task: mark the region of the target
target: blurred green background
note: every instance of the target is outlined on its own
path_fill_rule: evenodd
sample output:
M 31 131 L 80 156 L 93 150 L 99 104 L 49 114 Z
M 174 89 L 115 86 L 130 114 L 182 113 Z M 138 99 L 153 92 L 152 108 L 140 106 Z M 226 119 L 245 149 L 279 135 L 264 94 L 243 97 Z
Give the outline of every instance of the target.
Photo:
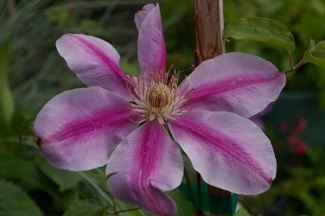
M 81 199 L 92 198 L 104 203 L 111 199 L 99 194 L 106 193 L 102 170 L 96 170 L 83 173 L 71 173 L 51 168 L 42 157 L 35 143 L 37 139 L 33 136 L 32 125 L 37 114 L 43 105 L 55 95 L 66 90 L 85 86 L 70 70 L 55 48 L 55 41 L 64 33 L 83 33 L 102 38 L 112 44 L 121 55 L 121 67 L 127 73 L 137 73 L 139 69 L 136 54 L 137 31 L 134 24 L 134 13 L 141 9 L 143 5 L 150 2 L 142 0 L 87 0 L 0 0 L 0 7 L 0 179 L 0 183 L 9 182 L 33 200 L 36 209 L 41 211 L 40 215 L 61 215 L 72 204 Z M 325 71 L 313 65 L 307 64 L 296 72 L 287 75 L 287 84 L 278 102 L 274 103 L 266 114 L 255 118 L 263 121 L 266 133 L 273 142 L 278 161 L 278 175 L 271 189 L 264 194 L 253 197 L 241 197 L 246 201 L 244 206 L 251 209 L 254 215 L 325 215 L 325 131 Z M 249 17 L 265 17 L 274 19 L 286 25 L 293 34 L 296 42 L 296 50 L 293 54 L 293 62 L 298 63 L 312 38 L 315 42 L 325 39 L 325 0 L 224 0 L 224 12 L 225 24 L 240 18 Z M 193 0 L 156 0 L 160 5 L 167 49 L 167 67 L 172 65 L 181 70 L 194 64 L 195 36 Z M 290 69 L 286 51 L 266 44 L 249 41 L 233 41 L 226 41 L 226 52 L 238 51 L 260 56 L 272 62 L 282 71 Z M 0 215 L 4 207 L 0 203 Z

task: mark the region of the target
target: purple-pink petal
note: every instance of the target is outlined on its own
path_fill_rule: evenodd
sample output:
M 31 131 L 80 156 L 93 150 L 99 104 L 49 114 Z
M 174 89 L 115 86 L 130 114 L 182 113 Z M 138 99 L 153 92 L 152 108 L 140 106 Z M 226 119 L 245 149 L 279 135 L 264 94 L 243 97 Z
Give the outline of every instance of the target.
M 120 70 L 119 63 L 120 57 L 116 50 L 108 43 L 96 37 L 79 34 L 66 34 L 57 40 L 56 45 L 59 53 L 66 61 L 70 69 L 88 86 L 99 86 L 116 94 L 126 99 L 130 99 L 125 83 L 126 75 Z
M 159 4 L 149 11 L 142 22 L 141 22 L 141 26 L 139 30 L 138 43 L 138 58 L 140 66 L 143 71 L 150 71 L 154 73 L 158 72 L 161 69 L 165 69 L 166 65 L 166 50 L 161 21 L 160 11 Z M 148 76 L 145 72 L 143 76 Z M 135 21 L 139 23 L 140 21 Z
M 199 65 L 180 87 L 179 90 L 180 94 L 186 88 L 196 88 L 195 92 L 190 100 L 182 107 L 185 109 L 199 109 L 211 111 L 227 111 L 232 112 L 244 117 L 250 117 L 261 111 L 271 102 L 277 99 L 285 84 L 285 74 L 278 72 L 277 68 L 271 63 L 259 57 L 247 54 L 239 53 L 228 53 L 206 61 Z
M 35 121 L 34 131 L 36 136 L 40 139 L 39 144 L 41 150 L 50 163 L 56 167 L 75 171 L 86 170 L 102 166 L 106 164 L 110 153 L 122 139 L 135 129 L 139 125 L 133 122 L 140 120 L 138 116 L 129 109 L 127 102 L 110 92 L 99 87 L 91 87 L 87 88 L 77 89 L 64 92 L 58 95 L 51 100 L 42 108 Z
M 138 30 L 139 31 L 141 27 L 142 23 L 147 15 L 152 9 L 156 7 L 154 4 L 148 4 L 144 6 L 142 10 L 138 11 L 135 15 L 135 23 Z
M 211 185 L 236 193 L 249 195 L 263 192 L 269 188 L 276 174 L 276 159 L 270 141 L 258 127 L 249 120 L 232 113 L 220 111 L 221 112 L 212 112 L 200 110 L 195 111 L 183 116 L 178 120 L 169 122 L 168 125 L 174 138 L 181 146 L 190 159 L 196 171 L 200 173 L 205 182 Z
M 165 128 L 156 121 L 151 121 L 145 123 L 133 132 L 116 147 L 109 160 L 106 171 L 108 175 L 112 174 L 108 180 L 108 185 L 111 192 L 115 197 L 125 202 L 133 205 L 142 207 L 158 215 L 174 215 L 176 212 L 176 207 L 172 199 L 162 192 L 171 190 L 177 187 L 181 182 L 183 171 L 183 164 L 181 154 L 178 147 L 170 138 Z

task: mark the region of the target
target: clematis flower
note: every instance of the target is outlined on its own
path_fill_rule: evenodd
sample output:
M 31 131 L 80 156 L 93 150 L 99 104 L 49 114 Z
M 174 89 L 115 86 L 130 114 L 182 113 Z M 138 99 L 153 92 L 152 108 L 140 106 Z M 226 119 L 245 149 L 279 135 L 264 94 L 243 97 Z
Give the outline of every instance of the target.
M 271 63 L 255 56 L 239 53 L 229 53 L 204 62 L 193 71 L 180 86 L 177 86 L 179 73 L 166 72 L 166 53 L 161 21 L 159 5 L 148 4 L 135 15 L 135 22 L 139 32 L 138 41 L 138 57 L 141 70 L 140 77 L 126 76 L 119 67 L 120 56 L 110 44 L 98 38 L 79 34 L 68 34 L 61 37 L 56 44 L 59 53 L 66 61 L 71 70 L 89 87 L 66 91 L 56 96 L 43 107 L 35 121 L 35 135 L 40 138 L 39 147 L 49 162 L 56 167 L 76 171 L 92 169 L 107 164 L 106 172 L 109 177 L 107 181 L 111 193 L 117 198 L 127 203 L 144 208 L 158 215 L 172 215 L 176 213 L 176 206 L 172 199 L 164 193 L 177 187 L 181 182 L 183 174 L 183 165 L 182 156 L 178 144 L 189 157 L 196 171 L 200 173 L 204 181 L 211 185 L 239 194 L 258 194 L 268 189 L 276 174 L 276 161 L 270 141 L 258 127 L 247 118 L 263 110 L 269 103 L 277 98 L 285 83 L 285 76 Z

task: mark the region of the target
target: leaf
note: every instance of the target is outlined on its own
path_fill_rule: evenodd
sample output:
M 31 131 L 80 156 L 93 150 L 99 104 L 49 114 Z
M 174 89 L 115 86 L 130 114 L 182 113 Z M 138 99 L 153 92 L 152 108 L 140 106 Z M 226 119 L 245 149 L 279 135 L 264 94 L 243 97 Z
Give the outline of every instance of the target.
M 310 42 L 309 48 L 310 50 L 314 50 L 316 48 L 315 41 L 311 39 Z
M 60 191 L 64 191 L 72 188 L 77 186 L 81 179 L 81 177 L 78 172 L 73 172 L 66 170 L 59 169 L 54 167 L 50 164 L 43 158 L 37 158 L 36 163 L 37 165 L 44 174 L 48 177 L 60 187 L 59 189 Z
M 319 41 L 316 45 L 315 50 L 325 50 L 325 40 L 321 40 L 323 41 Z
M 71 206 L 64 214 L 63 216 L 103 216 L 107 215 L 105 212 L 105 206 L 102 206 L 99 202 L 91 200 L 81 200 L 83 201 L 79 201 Z
M 307 62 L 317 65 L 318 67 L 325 68 L 325 50 L 316 50 L 317 48 L 317 44 L 315 50 L 312 50 L 308 49 L 304 52 L 303 59 L 306 63 Z
M 308 62 L 316 65 L 322 68 L 325 68 L 325 40 L 321 40 L 323 41 L 319 41 L 315 46 L 314 49 L 308 49 L 304 52 L 303 59 L 306 62 Z
M 187 199 L 183 193 L 178 190 L 173 190 L 166 193 L 175 201 L 177 208 L 177 212 L 176 216 L 195 216 L 196 214 L 195 208 L 192 202 L 191 202 Z
M 67 206 L 74 202 L 78 200 L 78 192 L 76 188 L 72 189 L 62 192 L 60 192 L 58 186 L 45 175 L 41 173 L 34 162 L 22 159 L 9 156 L 3 157 L 3 155 L 0 155 L 0 178 L 15 178 L 29 184 L 29 185 L 42 190 L 46 192 L 55 198 L 61 205 Z
M 233 215 L 236 216 L 250 216 L 250 215 L 245 208 L 241 207 L 243 208 L 241 208 Z
M 0 44 L 0 111 L 2 112 L 0 115 L 1 115 L 0 119 L 2 119 L 3 118 L 7 126 L 9 126 L 11 117 L 13 113 L 14 109 L 13 97 L 12 96 L 8 83 L 8 77 L 10 58 L 10 54 L 9 50 L 10 46 L 9 45 L 9 41 L 3 42 L 5 43 Z
M 288 30 L 286 26 L 276 21 L 271 19 L 258 17 L 252 18 L 245 18 L 233 21 L 225 27 L 224 32 L 224 38 L 229 38 L 227 37 L 233 38 L 237 40 L 250 40 L 268 43 L 274 45 L 281 47 L 287 50 L 291 54 L 295 49 L 295 43 L 294 38 L 290 31 Z
M 10 183 L 2 181 L 0 181 L 0 215 L 3 216 L 41 216 L 43 215 L 39 208 L 38 207 L 34 202 L 23 190 L 16 186 Z

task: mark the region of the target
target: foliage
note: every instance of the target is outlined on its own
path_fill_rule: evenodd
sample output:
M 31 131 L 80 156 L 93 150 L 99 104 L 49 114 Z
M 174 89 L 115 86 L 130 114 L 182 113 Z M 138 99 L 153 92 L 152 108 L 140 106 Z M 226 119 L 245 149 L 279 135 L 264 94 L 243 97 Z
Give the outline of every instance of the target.
M 8 85 L 8 78 L 10 59 L 9 49 L 10 47 L 9 41 L 5 41 L 1 44 L 0 42 L 0 57 L 1 61 L 0 64 L 0 110 L 1 114 L 0 115 L 0 119 L 5 121 L 5 122 L 8 127 L 9 122 L 14 110 L 14 107 L 12 95 Z
M 291 54 L 295 50 L 295 46 L 294 39 L 291 33 L 287 28 L 287 27 L 280 23 L 274 20 L 265 18 L 258 18 L 255 17 L 251 18 L 244 18 L 234 21 L 227 25 L 224 31 L 224 38 L 231 37 L 235 39 L 243 39 L 256 41 L 268 43 L 281 47 L 287 50 Z
M 302 1 L 304 0 L 286 0 L 280 1 L 262 0 L 250 0 L 248 1 L 242 0 L 240 1 L 225 3 L 225 12 L 224 10 L 226 24 L 230 23 L 240 18 L 259 17 L 266 17 L 277 21 L 287 26 L 295 39 L 296 46 L 296 50 L 292 55 L 292 61 L 294 65 L 297 64 L 302 57 L 305 50 L 309 48 L 310 38 L 317 42 L 323 40 L 325 37 L 325 32 L 318 29 L 325 29 L 325 23 L 319 21 L 325 18 L 324 0 Z M 325 83 L 325 74 L 322 69 L 311 64 L 306 64 L 296 73 L 290 73 L 287 77 L 288 81 L 285 89 L 291 91 L 316 91 L 314 90 L 324 91 Z M 273 46 L 266 44 L 260 44 L 249 41 L 231 41 L 231 43 L 227 43 L 227 51 L 238 51 L 251 53 L 260 56 L 273 62 L 281 71 L 288 70 L 290 66 L 286 52 Z
M 299 165 L 294 166 L 291 164 L 281 164 L 277 178 L 269 191 L 255 197 L 244 197 L 251 205 L 254 212 L 267 213 L 272 213 L 275 215 L 325 215 L 325 206 L 319 204 L 325 202 L 325 196 L 324 192 L 325 184 L 325 172 L 323 168 L 325 149 L 310 149 L 307 155 L 303 159 Z
M 313 41 L 311 41 L 311 45 L 309 49 L 304 52 L 303 58 L 305 62 L 309 62 L 314 64 L 322 68 L 325 68 L 325 41 L 322 41 L 318 42 L 315 46 Z
M 43 0 L 21 0 L 17 1 L 0 1 L 0 141 L 0 179 L 0 215 L 67 215 L 104 215 L 114 209 L 113 202 L 105 183 L 105 176 L 103 168 L 81 173 L 74 173 L 54 168 L 44 160 L 36 145 L 37 141 L 32 132 L 33 119 L 44 104 L 55 95 L 65 90 L 84 86 L 69 70 L 65 63 L 57 53 L 54 45 L 56 40 L 64 33 L 84 33 L 100 37 L 114 45 L 125 60 L 121 65 L 127 72 L 134 73 L 139 69 L 135 58 L 137 32 L 133 22 L 133 14 L 149 1 L 106 0 L 102 1 L 71 0 L 67 1 Z M 301 57 L 310 64 L 304 65 L 298 73 L 288 74 L 287 90 L 317 90 L 323 92 L 322 97 L 325 102 L 325 71 L 314 65 L 324 68 L 324 45 L 325 32 L 318 29 L 325 29 L 325 13 L 324 0 L 284 0 L 280 1 L 264 0 L 240 0 L 236 1 L 224 1 L 225 22 L 231 27 L 238 18 L 259 17 L 266 17 L 274 19 L 288 27 L 291 32 L 272 21 L 270 25 L 280 26 L 288 37 L 271 42 L 281 48 L 252 41 L 241 41 L 231 40 L 227 45 L 227 52 L 236 51 L 255 54 L 271 61 L 283 71 L 290 68 L 287 51 L 292 52 L 292 62 L 297 64 Z M 279 164 L 279 176 L 269 191 L 256 197 L 247 198 L 255 212 L 272 212 L 281 214 L 284 209 L 286 215 L 308 214 L 313 215 L 325 215 L 325 208 L 319 203 L 325 203 L 324 151 L 320 149 L 311 149 L 299 167 L 294 168 L 289 165 Z M 161 1 L 161 6 L 168 53 L 168 65 L 174 64 L 179 69 L 184 69 L 194 63 L 195 36 L 194 32 L 194 17 L 192 0 L 175 1 L 171 0 Z M 169 194 L 174 198 L 180 210 L 179 215 L 190 215 L 194 207 L 177 191 L 173 191 Z M 143 209 L 118 215 L 150 215 Z M 117 210 L 134 208 L 115 200 Z M 291 33 L 295 40 L 295 53 L 292 43 Z M 237 215 L 248 215 L 242 209 Z M 6 212 L 8 207 L 15 211 Z M 266 41 L 259 36 L 258 41 Z M 250 22 L 252 18 L 243 20 Z M 263 27 L 265 23 L 258 24 Z M 282 207 L 284 201 L 286 208 Z
M 43 215 L 36 205 L 26 193 L 18 187 L 10 183 L 2 181 L 0 181 L 0 215 L 13 216 L 19 215 L 34 216 L 41 216 Z

